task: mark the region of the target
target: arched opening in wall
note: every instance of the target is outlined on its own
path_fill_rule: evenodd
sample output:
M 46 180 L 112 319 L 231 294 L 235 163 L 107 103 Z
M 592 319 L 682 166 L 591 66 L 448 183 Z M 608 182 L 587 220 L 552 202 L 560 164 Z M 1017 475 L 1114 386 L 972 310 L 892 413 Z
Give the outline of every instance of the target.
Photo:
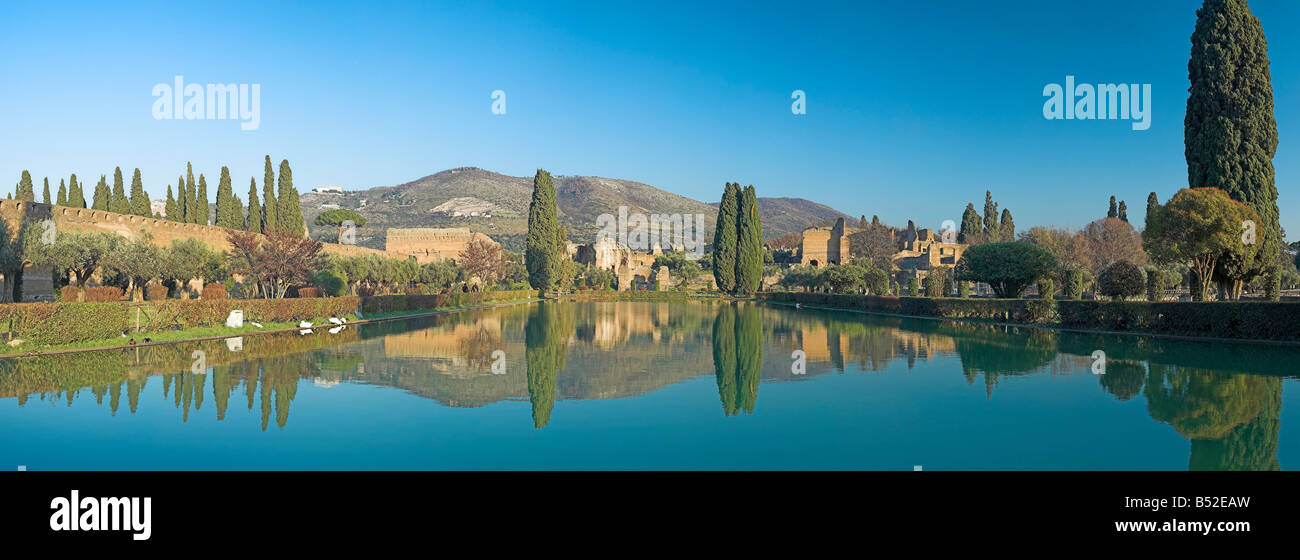
M 812 259 L 809 263 L 812 267 L 816 268 L 819 267 L 819 263 L 816 259 Z

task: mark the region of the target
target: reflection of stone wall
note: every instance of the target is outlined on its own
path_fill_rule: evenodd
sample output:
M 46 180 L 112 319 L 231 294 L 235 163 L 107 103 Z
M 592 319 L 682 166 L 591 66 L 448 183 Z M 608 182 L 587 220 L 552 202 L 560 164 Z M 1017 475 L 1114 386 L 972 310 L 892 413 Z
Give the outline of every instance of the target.
M 85 208 L 73 208 L 40 203 L 0 199 L 0 215 L 11 239 L 16 239 L 23 225 L 40 228 L 43 220 L 51 219 L 57 232 L 96 233 L 114 233 L 132 240 L 143 231 L 151 234 L 154 245 L 169 246 L 174 240 L 197 239 L 217 251 L 227 251 L 231 248 L 227 240 L 230 230 L 222 227 L 183 223 Z M 24 299 L 38 299 L 52 296 L 49 274 L 29 268 L 24 274 Z M 369 254 L 377 254 L 390 258 L 401 258 L 405 256 L 353 245 L 323 243 L 323 253 L 353 256 Z
M 386 233 L 386 250 L 415 257 L 418 262 L 423 263 L 454 259 L 467 247 L 470 242 L 476 239 L 496 243 L 485 234 L 472 232 L 467 228 L 389 228 Z

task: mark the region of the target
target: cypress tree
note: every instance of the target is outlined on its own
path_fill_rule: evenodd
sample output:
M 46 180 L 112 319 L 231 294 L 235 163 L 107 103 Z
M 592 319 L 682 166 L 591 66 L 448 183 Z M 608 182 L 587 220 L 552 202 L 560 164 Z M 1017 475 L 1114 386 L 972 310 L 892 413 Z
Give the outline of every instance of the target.
M 190 191 L 185 185 L 185 175 L 178 175 L 175 179 L 175 210 L 175 216 L 171 221 L 186 223 L 190 222 Z
M 68 206 L 72 208 L 87 208 L 86 203 L 82 187 L 77 180 L 76 174 L 72 174 L 69 183 L 68 202 Z
M 276 199 L 273 185 L 275 179 L 269 155 L 265 156 L 264 171 L 263 196 L 262 227 L 261 232 L 268 233 L 278 228 L 278 219 L 276 211 L 278 203 Z
M 756 293 L 761 285 L 763 258 L 762 233 L 761 219 L 759 215 L 754 187 L 750 185 L 742 190 L 739 199 L 737 246 L 736 288 L 739 293 L 746 294 Z
M 1205 0 L 1197 15 L 1188 68 L 1190 86 L 1185 115 L 1185 151 L 1189 187 L 1217 187 L 1227 192 L 1231 198 L 1251 206 L 1260 216 L 1257 230 L 1258 256 L 1246 279 L 1275 268 L 1281 240 L 1273 159 L 1276 153 L 1278 139 L 1267 45 L 1261 22 L 1251 12 L 1245 0 Z
M 737 237 L 738 233 L 737 219 L 739 214 L 739 191 L 738 184 L 728 182 L 725 186 L 716 221 L 713 254 L 713 270 L 716 285 L 721 292 L 728 293 L 734 292 L 736 288 Z
M 109 203 L 109 210 L 113 212 L 126 214 L 130 212 L 131 206 L 126 193 L 124 179 L 120 167 L 116 167 L 114 173 L 114 182 L 111 197 Z
M 528 215 L 528 230 L 526 238 L 525 263 L 529 276 L 529 283 L 534 289 L 543 290 L 550 289 L 555 282 L 559 265 L 556 246 L 559 225 L 555 189 L 551 175 L 545 169 L 538 169 L 534 179 L 533 192 Z
M 281 229 L 300 236 L 305 234 L 305 221 L 300 210 L 299 196 L 293 185 L 292 172 L 287 158 L 280 163 L 279 170 L 277 200 L 277 220 Z
M 1001 235 L 1001 240 L 1007 242 L 1015 241 L 1015 228 L 1012 216 L 1008 209 L 1003 209 L 1001 216 L 1001 223 L 999 227 L 999 231 Z
M 232 229 L 242 229 L 242 210 L 238 212 L 238 222 L 235 218 L 236 213 L 233 190 L 228 167 L 222 166 L 216 198 L 216 206 L 215 225 Z
M 209 207 L 207 193 L 207 186 L 205 176 L 200 172 L 198 180 L 198 190 L 196 194 L 196 206 L 195 204 L 196 219 L 194 223 L 201 225 L 208 225 Z
M 1118 206 L 1118 213 L 1117 218 L 1125 222 L 1128 222 L 1127 213 L 1127 207 L 1125 201 L 1121 200 Z
M 185 179 L 185 193 L 184 216 L 183 222 L 188 223 L 198 223 L 196 188 L 191 163 L 187 161 L 187 169 Z
M 66 185 L 63 179 L 60 179 L 60 183 L 58 191 L 56 200 L 56 204 L 60 206 L 68 206 L 68 196 L 67 192 Z
M 244 212 L 242 200 L 236 195 L 232 194 L 229 198 L 228 202 L 230 209 L 230 213 L 226 218 L 230 229 L 234 229 L 241 230 L 245 229 Z
M 980 217 L 972 203 L 969 203 L 963 213 L 961 225 L 958 237 L 958 242 L 964 244 L 974 244 L 980 236 L 982 229 Z
M 257 192 L 257 186 L 254 178 L 250 177 L 250 182 L 248 212 L 245 230 L 263 233 L 263 226 L 261 216 L 262 211 Z
M 1118 218 L 1118 212 L 1116 200 L 1116 197 L 1112 195 L 1109 200 L 1109 208 L 1107 214 L 1107 218 Z
M 44 178 L 43 199 L 44 204 L 51 204 L 51 193 L 50 191 L 48 177 Z
M 107 185 L 107 181 L 105 176 L 101 174 L 101 178 L 95 187 L 92 199 L 92 204 L 91 208 L 98 210 L 109 210 L 111 206 L 111 194 L 110 189 Z
M 999 238 L 998 231 L 998 223 L 997 204 L 991 199 L 991 191 L 986 190 L 986 198 L 984 206 L 983 223 L 983 232 L 987 240 L 992 241 Z
M 1157 196 L 1155 192 L 1152 192 L 1148 194 L 1146 210 L 1146 224 L 1150 224 L 1152 217 L 1152 213 L 1159 205 Z
M 872 226 L 877 226 L 881 225 L 880 218 L 879 220 L 878 215 L 873 215 L 872 222 Z
M 861 215 L 860 218 L 858 226 L 861 229 L 865 229 L 868 227 L 868 223 L 865 217 L 865 215 Z
M 165 206 L 165 219 L 171 221 L 176 221 L 176 216 L 178 215 L 179 209 L 177 202 L 173 195 L 173 190 L 170 184 L 167 187 Z
M 22 170 L 20 181 L 15 191 L 14 199 L 31 202 L 35 200 L 34 186 L 29 171 Z
M 131 213 L 135 215 L 146 217 L 152 216 L 152 211 L 150 201 L 143 187 L 141 174 L 139 168 L 135 168 L 133 174 L 131 185 L 129 204 Z

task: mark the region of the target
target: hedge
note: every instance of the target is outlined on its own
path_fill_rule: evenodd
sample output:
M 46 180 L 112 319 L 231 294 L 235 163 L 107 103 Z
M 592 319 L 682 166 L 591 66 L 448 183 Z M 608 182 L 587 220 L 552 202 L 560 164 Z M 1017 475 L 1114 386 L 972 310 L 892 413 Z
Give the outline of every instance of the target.
M 10 340 L 19 339 L 40 345 L 54 345 L 115 338 L 136 327 L 138 319 L 141 333 L 166 330 L 223 325 L 231 310 L 243 310 L 245 322 L 292 322 L 353 314 L 359 309 L 371 313 L 390 311 L 430 309 L 533 297 L 537 292 L 529 290 L 437 295 L 398 295 L 394 296 L 262 299 L 241 300 L 223 299 L 178 300 L 174 299 L 133 303 L 129 302 L 80 303 L 75 302 L 0 304 L 0 327 Z
M 1129 332 L 1222 338 L 1285 341 L 1300 341 L 1300 303 L 1243 301 L 1221 302 L 1175 302 L 997 299 L 922 298 L 814 293 L 779 292 L 760 294 L 760 298 L 771 301 L 796 303 L 884 313 L 942 318 L 973 318 L 1031 324 L 1045 324 L 1073 329 Z

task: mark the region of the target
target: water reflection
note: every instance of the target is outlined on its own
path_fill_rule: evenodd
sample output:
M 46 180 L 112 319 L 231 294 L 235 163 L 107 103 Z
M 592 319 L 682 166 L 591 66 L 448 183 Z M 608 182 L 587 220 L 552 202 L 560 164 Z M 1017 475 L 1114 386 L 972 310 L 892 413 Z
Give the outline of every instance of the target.
M 1146 413 L 1190 442 L 1189 469 L 1274 470 L 1281 468 L 1278 456 L 1283 377 L 1293 377 L 1296 348 L 1204 343 L 867 316 L 849 313 L 797 310 L 746 303 L 547 303 L 344 328 L 342 332 L 249 337 L 238 344 L 220 341 L 0 360 L 0 396 L 26 407 L 32 399 L 71 405 L 87 393 L 116 416 L 125 392 L 128 412 L 136 414 L 148 383 L 157 378 L 164 400 L 175 408 L 180 423 L 209 410 L 218 421 L 226 421 L 232 401 L 260 414 L 260 429 L 285 428 L 301 384 L 310 382 L 312 390 L 326 390 L 341 383 L 368 384 L 399 389 L 450 407 L 480 407 L 501 402 L 528 402 L 533 429 L 543 429 L 564 412 L 557 400 L 630 398 L 712 373 L 724 417 L 757 414 L 760 382 L 815 381 L 819 376 L 852 373 L 897 377 L 927 361 L 951 370 L 996 407 L 1000 380 L 1028 376 L 1090 376 L 1118 403 L 1145 401 Z M 1108 358 L 1105 375 L 1092 375 L 1092 351 L 1105 348 Z M 801 349 L 807 358 L 806 374 L 796 376 L 790 370 L 790 354 Z M 194 372 L 192 351 L 203 350 L 208 368 Z

